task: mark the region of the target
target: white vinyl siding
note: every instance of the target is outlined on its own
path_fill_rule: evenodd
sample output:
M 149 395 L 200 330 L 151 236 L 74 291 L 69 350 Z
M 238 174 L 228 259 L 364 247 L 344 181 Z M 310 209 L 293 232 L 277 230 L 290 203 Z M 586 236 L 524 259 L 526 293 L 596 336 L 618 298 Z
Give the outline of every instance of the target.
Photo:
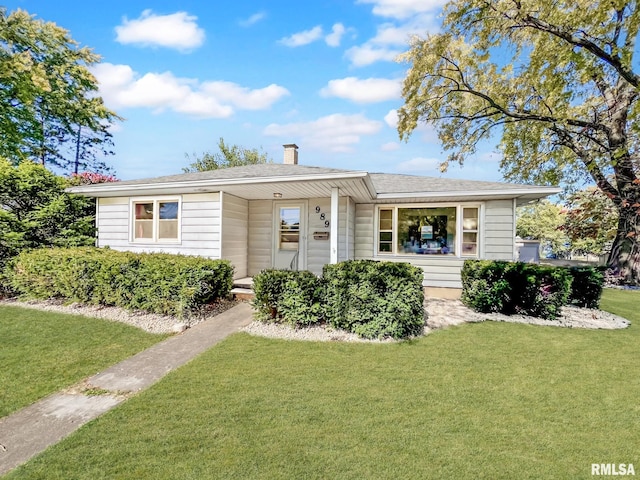
M 359 259 L 368 259 L 373 257 L 374 253 L 375 231 L 374 227 L 375 205 L 371 204 L 356 204 L 355 207 L 354 258 Z
M 483 234 L 483 258 L 493 260 L 513 260 L 515 257 L 515 233 L 513 200 L 495 200 L 485 202 L 484 213 L 484 221 L 481 226 Z
M 146 243 L 140 240 L 131 241 L 131 198 L 127 197 L 99 198 L 97 204 L 98 246 L 103 247 L 108 246 L 116 250 L 139 252 L 160 252 L 189 255 L 197 255 L 209 258 L 220 258 L 221 253 L 220 230 L 220 204 L 218 192 L 207 194 L 186 194 L 181 196 L 181 240 L 177 243 L 168 244 Z M 166 198 L 160 195 L 156 198 Z M 144 197 L 151 199 L 155 197 Z
M 331 223 L 326 227 L 325 221 L 332 222 L 331 215 L 331 202 L 330 198 L 315 198 L 309 200 L 309 207 L 307 253 L 307 269 L 316 274 L 321 274 L 323 266 L 330 262 L 330 235 L 323 239 L 314 239 L 314 232 L 330 232 L 331 228 Z M 348 197 L 339 197 L 338 226 L 339 235 L 338 242 L 338 261 L 342 261 L 347 259 L 348 238 L 347 240 L 349 222 L 353 222 L 348 217 Z M 315 211 L 317 206 L 320 212 Z M 321 217 L 324 213 L 324 219 Z
M 221 258 L 230 260 L 234 267 L 234 278 L 242 278 L 247 276 L 247 266 L 248 260 L 247 256 L 248 246 L 248 221 L 249 209 L 247 200 L 226 193 L 222 193 L 222 245 Z
M 423 286 L 449 288 L 462 288 L 460 272 L 465 259 L 463 258 L 438 256 L 395 256 L 386 255 L 376 257 L 377 260 L 395 262 L 405 262 L 421 268 L 423 271 Z
M 269 200 L 252 200 L 248 202 L 249 221 L 248 226 L 248 275 L 251 276 L 255 275 L 264 269 L 270 268 L 272 264 L 273 235 L 273 202 Z
M 273 210 L 272 201 L 249 201 L 249 230 L 248 275 L 254 275 L 266 268 L 272 268 L 273 251 Z M 305 232 L 307 249 L 306 254 L 306 269 L 316 274 L 320 274 L 324 265 L 330 262 L 330 240 L 328 236 L 324 239 L 314 239 L 314 232 L 330 232 L 331 224 L 330 206 L 331 202 L 330 198 L 312 198 L 307 200 L 308 209 L 306 221 L 307 227 Z M 355 206 L 352 201 L 349 208 L 349 197 L 340 197 L 339 204 L 339 233 L 338 252 L 340 261 L 353 257 L 353 253 L 355 234 Z M 328 220 L 329 226 L 324 225 Z
M 328 234 L 325 239 L 314 239 L 314 232 L 330 232 L 331 226 L 325 226 L 325 222 L 331 222 L 331 217 L 330 198 L 315 198 L 309 200 L 308 236 L 307 247 L 307 269 L 317 274 L 321 273 L 323 266 L 330 262 L 330 237 Z M 324 214 L 324 219 L 320 217 Z M 318 206 L 319 212 L 317 210 Z
M 350 198 L 352 197 L 347 197 L 347 219 L 346 246 L 345 259 L 355 259 L 355 235 L 356 213 L 356 206 L 355 202 Z
M 456 257 L 377 254 L 376 236 L 377 232 L 377 206 L 372 204 L 357 204 L 355 210 L 355 259 L 374 259 L 398 262 L 408 262 L 423 269 L 424 275 L 423 285 L 431 287 L 461 288 L 460 272 L 465 258 Z M 486 201 L 479 209 L 480 227 L 478 234 L 478 239 L 480 243 L 480 258 L 512 260 L 513 256 L 514 233 L 512 200 L 508 200 Z

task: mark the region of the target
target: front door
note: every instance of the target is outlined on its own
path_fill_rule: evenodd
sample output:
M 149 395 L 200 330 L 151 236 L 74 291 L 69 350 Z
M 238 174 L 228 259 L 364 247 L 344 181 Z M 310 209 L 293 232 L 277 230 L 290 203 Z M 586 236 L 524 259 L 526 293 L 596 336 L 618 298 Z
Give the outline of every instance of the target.
M 274 268 L 294 270 L 306 270 L 306 202 L 274 202 L 274 223 L 273 264 Z

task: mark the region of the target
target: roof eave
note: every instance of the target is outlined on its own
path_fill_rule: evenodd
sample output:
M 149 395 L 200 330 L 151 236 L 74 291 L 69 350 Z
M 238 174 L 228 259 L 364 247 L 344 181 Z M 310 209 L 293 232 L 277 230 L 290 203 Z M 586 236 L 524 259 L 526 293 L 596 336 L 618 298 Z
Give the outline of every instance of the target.
M 492 190 L 456 191 L 452 190 L 439 192 L 402 192 L 394 193 L 390 192 L 384 193 L 378 193 L 376 199 L 383 200 L 418 198 L 433 199 L 455 197 L 498 197 L 503 197 L 508 196 L 513 198 L 526 197 L 530 197 L 532 200 L 536 198 L 542 198 L 560 193 L 562 189 L 554 187 L 531 188 L 515 189 Z
M 236 178 L 213 179 L 151 183 L 128 183 L 124 184 L 118 182 L 72 187 L 66 189 L 67 192 L 91 197 L 112 196 L 117 192 L 123 195 L 138 194 L 140 190 L 151 193 L 158 192 L 168 189 L 178 189 L 191 190 L 201 188 L 211 191 L 227 186 L 244 185 L 252 185 L 270 183 L 309 182 L 310 181 L 325 181 L 362 178 L 367 183 L 367 188 L 371 191 L 370 181 L 367 172 L 354 171 L 348 172 L 284 176 Z M 372 194 L 373 199 L 376 196 Z

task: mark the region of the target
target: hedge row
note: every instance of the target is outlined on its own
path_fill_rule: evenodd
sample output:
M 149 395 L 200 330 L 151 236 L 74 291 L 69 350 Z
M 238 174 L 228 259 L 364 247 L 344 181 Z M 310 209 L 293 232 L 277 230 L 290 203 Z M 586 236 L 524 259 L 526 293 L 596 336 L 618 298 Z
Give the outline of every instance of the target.
M 576 267 L 572 268 L 548 266 L 519 262 L 479 260 L 466 260 L 461 273 L 463 287 L 462 294 L 463 303 L 477 311 L 486 313 L 495 312 L 507 314 L 522 314 L 552 319 L 560 315 L 562 307 L 570 303 L 584 307 L 597 308 L 602 291 L 603 277 L 601 270 L 589 267 Z
M 268 269 L 255 276 L 253 286 L 255 295 L 254 304 L 259 320 L 287 323 L 297 328 L 325 321 L 335 328 L 355 333 L 364 338 L 402 338 L 420 334 L 424 325 L 422 270 L 405 263 L 379 262 L 368 260 L 353 260 L 325 266 L 320 278 L 307 271 L 291 271 Z
M 128 309 L 185 317 L 195 313 L 206 304 L 228 295 L 232 286 L 233 268 L 227 260 L 213 260 L 196 257 L 157 253 L 142 254 L 87 247 L 83 248 L 51 248 L 24 251 L 14 258 L 12 267 L 6 271 L 6 279 L 13 290 L 26 297 L 41 299 L 57 298 L 88 304 L 119 306 Z

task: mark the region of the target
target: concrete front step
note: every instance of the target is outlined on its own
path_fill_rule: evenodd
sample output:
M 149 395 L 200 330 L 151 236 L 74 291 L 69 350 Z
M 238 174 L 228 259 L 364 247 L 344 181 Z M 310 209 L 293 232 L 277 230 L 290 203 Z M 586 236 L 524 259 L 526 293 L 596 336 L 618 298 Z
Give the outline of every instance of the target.
M 235 279 L 233 282 L 233 287 L 248 289 L 252 289 L 253 281 L 251 277 L 244 277 L 246 278 Z
M 252 300 L 254 297 L 254 293 L 252 289 L 249 288 L 233 287 L 230 292 L 233 297 L 238 300 Z

